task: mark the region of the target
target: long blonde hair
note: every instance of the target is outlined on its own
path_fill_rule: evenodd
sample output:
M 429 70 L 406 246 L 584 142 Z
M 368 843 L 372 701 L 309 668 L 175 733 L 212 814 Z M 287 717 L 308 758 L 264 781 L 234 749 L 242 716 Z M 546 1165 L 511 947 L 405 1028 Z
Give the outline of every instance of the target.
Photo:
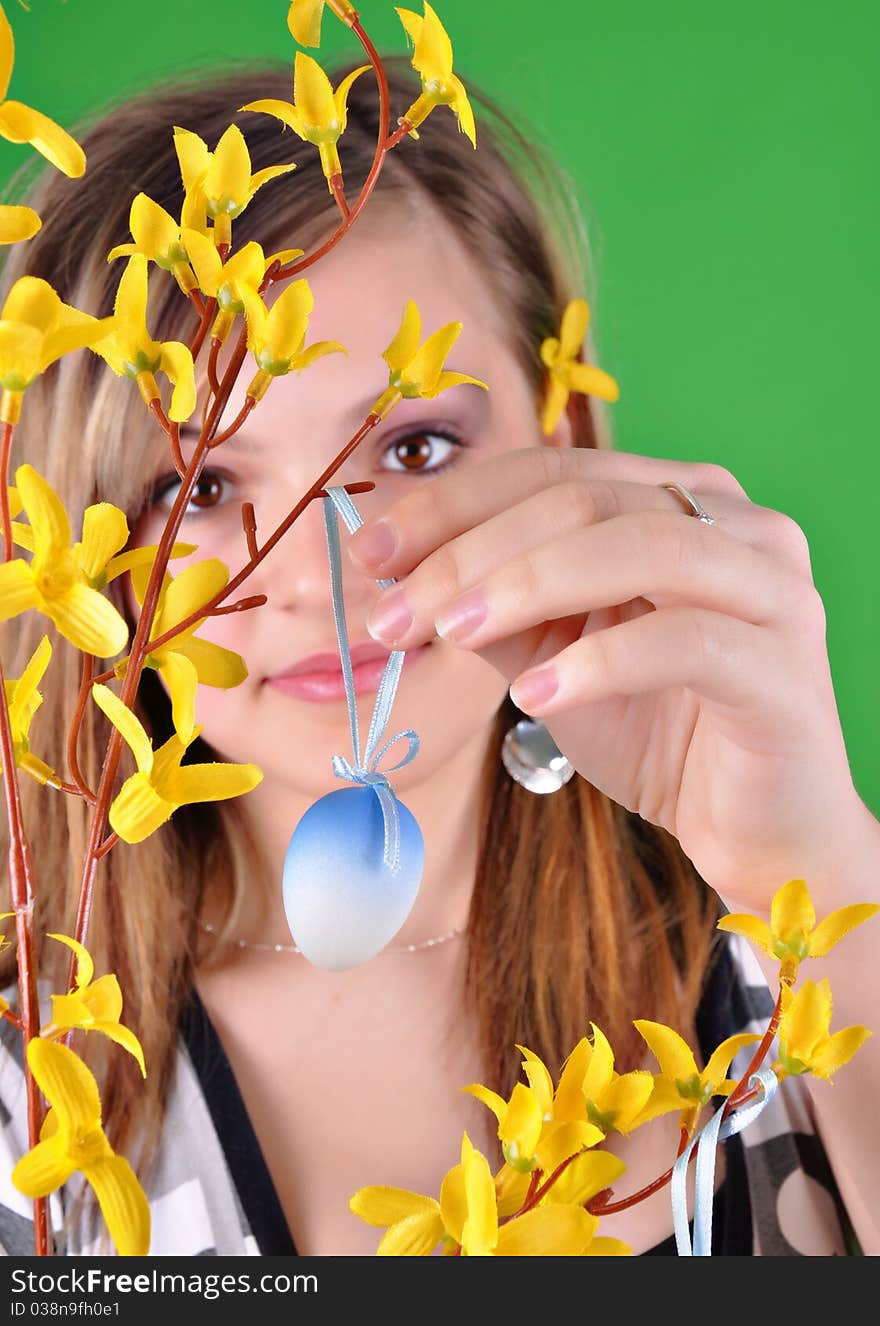
M 711 947 L 714 901 L 673 838 L 617 805 L 578 776 L 552 796 L 534 796 L 509 778 L 499 756 L 504 733 L 522 715 L 505 696 L 486 751 L 482 790 L 481 850 L 470 913 L 465 994 L 480 1037 L 486 1083 L 506 1095 L 519 1075 L 518 1041 L 539 1052 L 553 1073 L 593 1019 L 613 1043 L 621 1071 L 641 1058 L 632 1016 L 655 1017 L 690 1036 Z M 290 64 L 275 61 L 204 71 L 108 108 L 78 135 L 89 157 L 86 176 L 73 182 L 54 172 L 40 180 L 28 199 L 44 220 L 37 237 L 9 251 L 3 271 L 3 292 L 24 272 L 50 280 L 64 300 L 101 317 L 111 313 L 121 265 L 106 263 L 108 250 L 127 239 L 131 198 L 141 190 L 178 217 L 183 195 L 170 127 L 178 124 L 199 133 L 212 148 L 229 122 L 240 124 L 256 170 L 287 159 L 299 162 L 291 186 L 262 189 L 235 225 L 235 245 L 256 237 L 265 248 L 304 247 L 330 232 L 338 218 L 313 148 L 266 116 L 236 114 L 237 107 L 258 97 L 289 98 Z M 177 1022 L 197 961 L 210 961 L 223 945 L 222 935 L 207 951 L 197 924 L 207 880 L 222 880 L 230 919 L 239 913 L 258 850 L 238 800 L 186 806 L 140 845 L 120 844 L 102 860 L 87 943 L 99 973 L 115 971 L 125 994 L 124 1020 L 141 1038 L 150 1072 L 145 1084 L 131 1058 L 92 1035 L 79 1049 L 100 1075 L 108 1136 L 147 1182 L 161 1135 L 164 1107 L 175 1064 Z M 481 268 L 510 330 L 510 343 L 539 400 L 544 374 L 537 350 L 572 296 L 593 294 L 585 230 L 573 185 L 523 130 L 470 84 L 480 129 L 476 154 L 448 111 L 436 111 L 422 127 L 422 143 L 391 153 L 376 190 L 379 197 L 418 196 L 443 214 Z M 126 512 L 131 529 L 150 498 L 154 427 L 133 384 L 112 374 L 97 356 L 82 352 L 67 357 L 30 388 L 14 439 L 10 476 L 25 459 L 47 478 L 69 511 L 75 538 L 86 506 L 108 500 Z M 90 810 L 84 799 L 39 786 L 21 776 L 25 823 L 35 848 L 39 892 L 36 920 L 39 972 L 63 989 L 69 952 L 42 934 L 73 929 Z M 41 614 L 27 613 L 3 624 L 5 675 L 17 677 L 46 630 L 54 647 L 32 736 L 40 756 L 67 777 L 67 733 L 81 681 L 80 657 Z M 374 80 L 364 77 L 352 89 L 342 153 L 349 196 L 354 196 L 371 163 L 379 127 Z M 190 339 L 195 315 L 168 274 L 152 268 L 148 322 L 156 339 Z M 145 668 L 135 709 L 157 747 L 172 733 L 169 699 L 154 671 Z M 95 788 L 111 727 L 96 705 L 89 704 L 76 753 L 85 780 Z M 405 56 L 387 59 L 393 123 L 414 98 L 414 76 Z M 609 445 L 603 415 L 580 397 L 576 445 Z M 119 578 L 106 591 L 134 632 Z M 191 750 L 197 763 L 219 757 L 200 737 Z M 15 981 L 14 952 L 1 959 L 0 982 Z M 353 65 L 330 71 L 334 85 Z

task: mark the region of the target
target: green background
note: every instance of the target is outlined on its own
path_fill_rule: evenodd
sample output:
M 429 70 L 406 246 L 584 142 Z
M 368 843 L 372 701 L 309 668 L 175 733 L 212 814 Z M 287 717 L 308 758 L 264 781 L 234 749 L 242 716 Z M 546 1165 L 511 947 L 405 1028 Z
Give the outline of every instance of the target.
M 598 275 L 597 327 L 602 363 L 621 383 L 622 399 L 614 408 L 616 443 L 627 451 L 717 462 L 732 470 L 755 502 L 787 511 L 809 536 L 816 582 L 827 607 L 829 653 L 856 786 L 873 811 L 880 811 L 880 743 L 876 740 L 880 622 L 877 601 L 880 459 L 871 389 L 880 293 L 876 252 L 879 6 L 876 1 L 746 0 L 723 6 L 700 0 L 556 0 L 438 0 L 436 7 L 455 43 L 456 70 L 528 117 L 577 181 L 588 205 Z M 36 106 L 67 126 L 112 95 L 141 89 L 166 73 L 224 58 L 272 54 L 293 57 L 296 47 L 286 28 L 286 0 L 155 0 L 128 8 L 111 0 L 31 0 L 31 13 L 5 0 L 18 45 L 10 96 Z M 406 38 L 390 0 L 362 0 L 359 12 L 380 50 L 405 51 Z M 348 30 L 328 12 L 324 21 L 324 55 L 359 49 Z M 0 143 L 0 179 L 6 179 L 32 149 Z

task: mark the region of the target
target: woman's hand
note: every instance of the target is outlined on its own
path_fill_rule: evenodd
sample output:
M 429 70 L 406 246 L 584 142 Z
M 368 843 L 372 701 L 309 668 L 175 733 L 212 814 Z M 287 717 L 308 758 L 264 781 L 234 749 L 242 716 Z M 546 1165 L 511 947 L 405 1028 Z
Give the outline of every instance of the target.
M 400 535 L 395 554 L 383 563 L 356 563 L 375 577 L 406 579 L 384 593 L 369 625 L 401 598 L 412 613 L 412 626 L 376 637 L 397 649 L 411 649 L 431 638 L 441 618 L 449 620 L 460 598 L 487 605 L 484 623 L 453 642 L 476 652 L 513 684 L 525 670 L 550 662 L 559 684 L 554 696 L 539 705 L 512 690 L 519 707 L 544 720 L 555 741 L 580 774 L 610 797 L 673 834 L 701 874 L 731 906 L 764 912 L 777 888 L 789 878 L 832 874 L 842 834 L 866 814 L 851 777 L 826 654 L 824 607 L 812 579 L 807 541 L 798 525 L 782 513 L 753 504 L 735 478 L 722 468 L 585 448 L 541 446 L 509 451 L 441 477 L 396 501 L 383 516 Z M 716 522 L 711 527 L 688 514 L 679 496 L 657 485 L 676 480 L 695 493 Z M 352 554 L 362 546 L 369 522 L 351 541 Z

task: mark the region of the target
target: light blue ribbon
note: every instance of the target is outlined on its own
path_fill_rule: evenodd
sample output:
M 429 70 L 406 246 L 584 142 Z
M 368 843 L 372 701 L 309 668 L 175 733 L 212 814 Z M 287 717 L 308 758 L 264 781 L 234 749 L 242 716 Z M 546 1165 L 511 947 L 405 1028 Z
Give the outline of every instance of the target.
M 329 559 L 334 616 L 344 679 L 355 763 L 338 754 L 331 757 L 335 776 L 373 787 L 382 807 L 384 826 L 384 863 L 394 875 L 400 869 L 400 824 L 396 798 L 386 774 L 376 769 L 386 750 L 402 737 L 408 738 L 409 750 L 405 757 L 387 772 L 393 772 L 405 766 L 418 754 L 419 738 L 413 729 L 404 730 L 387 740 L 380 750 L 373 752 L 387 725 L 406 651 L 391 651 L 380 682 L 364 755 L 365 763 L 361 761 L 354 682 L 343 600 L 341 557 L 337 511 L 352 534 L 364 523 L 349 494 L 342 485 L 325 488 L 327 495 L 322 501 Z M 384 589 L 396 583 L 395 579 L 380 579 L 376 582 Z
M 718 1108 L 712 1118 L 701 1131 L 693 1136 L 673 1168 L 671 1191 L 675 1237 L 678 1256 L 711 1256 L 711 1240 L 717 1143 L 739 1132 L 757 1117 L 773 1097 L 779 1083 L 772 1069 L 764 1068 L 749 1078 L 749 1088 L 761 1088 L 761 1098 L 740 1109 L 735 1109 L 725 1119 L 723 1105 Z M 687 1208 L 686 1182 L 689 1160 L 694 1144 L 698 1144 L 696 1163 L 693 1233 L 693 1249 L 691 1244 Z

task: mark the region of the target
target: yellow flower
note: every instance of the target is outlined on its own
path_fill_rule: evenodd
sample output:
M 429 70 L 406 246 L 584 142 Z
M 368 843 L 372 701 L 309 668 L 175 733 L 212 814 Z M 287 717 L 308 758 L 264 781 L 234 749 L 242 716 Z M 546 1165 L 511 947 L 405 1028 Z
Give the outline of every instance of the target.
M 586 1102 L 581 1086 L 584 1073 L 583 1057 L 575 1050 L 564 1063 L 556 1087 L 548 1069 L 539 1056 L 525 1046 L 516 1045 L 524 1056 L 522 1065 L 530 1085 L 517 1084 L 508 1103 L 499 1094 L 480 1084 L 472 1084 L 463 1088 L 492 1109 L 499 1121 L 498 1134 L 507 1163 L 525 1174 L 538 1167 L 548 1174 L 571 1155 L 602 1140 L 604 1133 L 595 1123 L 587 1121 Z
M 255 290 L 244 288 L 242 293 L 248 328 L 248 345 L 257 360 L 259 370 L 247 390 L 248 395 L 260 401 L 274 377 L 294 371 L 300 373 L 319 358 L 334 352 L 349 353 L 339 342 L 321 341 L 304 348 L 309 316 L 314 306 L 313 294 L 307 280 L 302 278 L 287 285 L 269 310 Z
M 23 205 L 0 205 L 0 245 L 6 245 L 24 241 L 30 238 L 40 230 L 42 225 L 41 219 L 34 209 Z
M 51 658 L 52 648 L 48 636 L 44 635 L 37 646 L 18 680 L 6 679 L 4 683 L 16 764 L 42 785 L 48 783 L 57 788 L 61 787 L 62 781 L 52 768 L 33 754 L 30 750 L 28 737 L 31 720 L 44 699 L 37 688 Z
M 10 515 L 13 518 L 21 512 L 24 507 L 17 489 L 14 484 L 8 484 L 7 487 Z
M 602 1031 L 592 1022 L 593 1044 L 585 1037 L 578 1042 L 565 1064 L 571 1064 L 574 1076 L 581 1075 L 580 1087 L 584 1097 L 588 1119 L 605 1133 L 615 1131 L 626 1135 L 634 1125 L 634 1121 L 644 1108 L 653 1091 L 654 1081 L 652 1074 L 646 1071 L 636 1071 L 621 1075 L 615 1072 L 613 1051 Z
M 128 537 L 128 526 L 125 514 L 111 503 L 100 502 L 86 508 L 83 518 L 83 538 L 72 546 L 73 557 L 86 582 L 92 589 L 101 590 L 111 581 L 123 572 L 142 565 L 152 567 L 159 545 L 144 545 L 113 555 Z M 11 524 L 14 542 L 32 552 L 36 549 L 34 526 L 13 520 Z M 175 541 L 169 555 L 170 559 L 186 556 L 197 550 L 197 545 Z M 23 504 L 16 488 L 10 484 L 10 514 L 15 517 L 23 508 Z
M 284 263 L 302 255 L 302 249 L 283 250 L 265 258 L 261 245 L 253 241 L 247 243 L 224 263 L 221 259 L 213 240 L 190 228 L 182 227 L 181 235 L 197 277 L 198 284 L 203 294 L 217 298 L 219 310 L 211 330 L 211 336 L 222 341 L 226 339 L 237 315 L 244 312 L 243 293 L 245 289 L 255 297 L 269 267 L 276 261 Z
M 601 1191 L 611 1186 L 627 1168 L 620 1158 L 605 1150 L 595 1149 L 583 1151 L 574 1158 L 539 1200 L 539 1204 L 554 1202 L 585 1206 Z M 495 1176 L 496 1197 L 499 1216 L 513 1215 L 520 1210 L 527 1196 L 532 1178 L 529 1173 L 517 1170 L 505 1162 Z
M 460 130 L 465 133 L 476 149 L 476 133 L 473 111 L 463 84 L 453 72 L 453 52 L 450 39 L 439 18 L 428 2 L 424 0 L 424 18 L 407 9 L 395 7 L 409 37 L 414 44 L 412 67 L 419 73 L 422 85 L 421 94 L 398 123 L 405 119 L 412 127 L 409 132 L 413 138 L 419 138 L 417 128 L 437 105 L 449 105 L 457 117 Z
M 117 290 L 110 333 L 93 347 L 106 361 L 118 376 L 128 376 L 136 382 L 146 404 L 161 397 L 154 373 L 161 371 L 170 379 L 174 387 L 168 414 L 173 421 L 184 421 L 193 413 L 196 401 L 195 372 L 190 348 L 178 341 L 156 342 L 151 338 L 146 325 L 148 290 L 147 258 L 139 251 L 130 256 Z
M 199 136 L 178 128 L 172 137 L 179 165 L 184 192 L 184 198 L 181 209 L 180 224 L 207 236 L 211 235 L 211 228 L 208 224 L 207 202 L 201 185 L 209 156 L 206 146 Z
M 265 275 L 266 265 L 261 245 L 253 241 L 247 243 L 223 263 L 212 238 L 201 235 L 196 231 L 184 228 L 181 233 L 195 271 L 199 286 L 204 294 L 217 298 L 218 312 L 211 329 L 211 337 L 225 342 L 237 314 L 243 313 L 242 290 L 246 287 L 256 292 Z
M 71 548 L 71 529 L 65 508 L 47 481 L 29 464 L 23 464 L 16 470 L 16 484 L 29 517 L 34 554 L 30 564 L 19 558 L 0 564 L 0 622 L 33 607 L 49 616 L 61 633 L 79 649 L 103 658 L 117 654 L 128 643 L 128 627 L 123 617 L 94 584 L 110 557 L 128 538 L 128 527 L 124 514 L 109 503 L 96 504 L 85 511 L 82 542 Z M 25 525 L 14 525 L 20 542 L 25 540 Z
M 142 841 L 168 820 L 181 805 L 232 798 L 251 790 L 262 781 L 262 771 L 254 764 L 209 763 L 180 766 L 188 747 L 200 734 L 203 725 L 194 728 L 191 740 L 185 741 L 175 732 L 163 746 L 154 752 L 150 739 L 136 715 L 115 693 L 102 683 L 93 683 L 92 697 L 125 739 L 135 757 L 138 770 L 125 781 L 110 808 L 109 815 L 110 824 L 119 837 L 130 844 Z
M 239 654 L 209 641 L 195 638 L 195 633 L 204 622 L 204 618 L 195 622 L 147 655 L 144 666 L 154 668 L 164 680 L 172 701 L 172 720 L 178 736 L 188 744 L 194 737 L 196 685 L 200 683 L 226 689 L 239 685 L 249 674 L 244 660 Z M 188 567 L 174 578 L 165 570 L 150 635 L 158 637 L 215 597 L 228 583 L 229 569 L 220 559 L 212 558 Z M 151 571 L 150 566 L 141 565 L 132 569 L 131 584 L 138 602 L 142 606 Z M 114 665 L 114 672 L 120 679 L 126 675 L 129 656 Z
M 787 982 L 795 979 L 799 961 L 809 957 L 824 957 L 849 931 L 878 912 L 878 905 L 867 903 L 850 905 L 832 912 L 817 926 L 815 910 L 804 879 L 792 879 L 782 886 L 772 900 L 770 925 L 751 914 L 729 914 L 717 923 L 719 929 L 740 934 L 758 945 L 771 956 L 782 961 L 782 976 Z
M 729 1096 L 737 1084 L 735 1080 L 726 1077 L 730 1062 L 742 1047 L 760 1040 L 758 1034 L 740 1033 L 725 1039 L 714 1051 L 702 1072 L 698 1070 L 693 1053 L 683 1038 L 671 1028 L 653 1021 L 635 1020 L 634 1025 L 645 1040 L 660 1064 L 662 1074 L 655 1076 L 653 1093 L 631 1126 L 636 1127 L 672 1109 L 682 1109 L 682 1126 L 691 1128 L 703 1106 L 715 1095 Z
M 95 1192 L 114 1245 L 120 1255 L 147 1255 L 150 1243 L 150 1211 L 148 1201 L 128 1161 L 113 1151 L 102 1128 L 100 1098 L 96 1079 L 83 1062 L 65 1045 L 37 1037 L 28 1042 L 27 1059 L 35 1080 L 51 1106 L 45 1117 L 37 1144 L 18 1161 L 11 1175 L 13 1185 L 27 1198 L 45 1197 L 63 1185 L 75 1171 L 80 1171 Z
M 7 296 L 0 314 L 0 386 L 4 388 L 0 416 L 3 422 L 16 423 L 20 415 L 22 396 L 27 387 L 56 360 L 66 353 L 88 346 L 93 348 L 110 327 L 113 319 L 98 319 L 64 303 L 50 284 L 41 278 L 25 275 L 14 283 Z
M 619 398 L 619 389 L 615 380 L 599 368 L 579 362 L 577 356 L 583 345 L 589 319 L 589 307 L 584 299 L 574 299 L 568 304 L 563 315 L 559 338 L 551 337 L 544 340 L 540 350 L 541 359 L 550 372 L 542 422 L 545 436 L 553 432 L 567 404 L 570 393 L 574 391 L 596 395 L 612 403 Z
M 559 1204 L 541 1205 L 521 1216 L 499 1225 L 494 1181 L 486 1158 L 473 1147 L 465 1131 L 462 1138 L 461 1161 L 447 1173 L 441 1186 L 440 1201 L 398 1188 L 375 1186 L 360 1189 L 349 1201 L 350 1210 L 368 1223 L 388 1228 L 377 1249 L 377 1256 L 428 1256 L 442 1239 L 450 1250 L 460 1245 L 463 1255 L 521 1256 L 526 1255 L 582 1255 L 592 1240 L 599 1221 L 581 1208 Z
M 625 1163 L 618 1157 L 606 1151 L 595 1150 L 584 1152 L 577 1156 L 553 1184 L 541 1200 L 539 1206 L 554 1204 L 582 1209 L 600 1192 L 612 1185 L 626 1169 Z M 631 1255 L 632 1248 L 621 1240 L 605 1236 L 594 1235 L 581 1254 L 589 1256 L 618 1256 Z
M 70 177 L 80 177 L 84 173 L 86 164 L 85 154 L 77 142 L 55 122 L 40 112 L 17 101 L 5 100 L 13 69 L 15 50 L 13 32 L 5 13 L 0 6 L 0 135 L 12 143 L 29 143 L 56 167 Z
M 136 1059 L 144 1078 L 146 1073 L 142 1047 L 134 1033 L 120 1022 L 123 999 L 117 976 L 108 974 L 93 982 L 94 963 L 87 949 L 75 939 L 64 934 L 48 932 L 48 936 L 70 947 L 77 957 L 74 987 L 67 995 L 51 995 L 52 1012 L 50 1024 L 42 1028 L 40 1035 L 48 1039 L 55 1039 L 72 1029 L 101 1032 L 128 1051 Z
M 448 388 L 465 383 L 471 383 L 489 391 L 487 384 L 464 374 L 444 370 L 443 365 L 462 329 L 460 321 L 446 324 L 433 334 L 420 346 L 421 318 L 415 302 L 410 299 L 407 304 L 399 330 L 383 356 L 391 371 L 389 387 L 374 404 L 371 412 L 383 419 L 401 398 L 433 398 Z
M 135 197 L 130 207 L 129 224 L 134 242 L 121 244 L 114 247 L 107 256 L 108 263 L 119 257 L 140 253 L 174 275 L 182 292 L 187 295 L 197 286 L 196 278 L 190 266 L 186 249 L 181 241 L 181 227 L 166 210 L 141 191 Z
M 552 1109 L 543 1114 L 540 1095 L 530 1087 L 517 1083 L 509 1101 L 477 1083 L 464 1088 L 493 1110 L 499 1122 L 498 1134 L 506 1160 L 516 1171 L 529 1172 L 539 1167 L 545 1174 L 552 1173 L 562 1162 L 586 1147 L 592 1146 L 603 1139 L 601 1130 L 584 1119 L 555 1118 Z
M 586 1206 L 599 1192 L 612 1186 L 626 1170 L 625 1162 L 610 1152 L 602 1150 L 590 1150 L 578 1155 L 548 1190 L 542 1201 L 557 1202 Z
M 349 0 L 291 0 L 287 20 L 289 31 L 302 46 L 319 46 L 321 37 L 321 21 L 325 3 L 336 15 L 350 26 L 357 17 L 357 12 Z
M 273 115 L 295 131 L 302 139 L 318 146 L 322 168 L 332 194 L 331 177 L 342 174 L 337 142 L 347 126 L 347 100 L 352 85 L 359 76 L 373 67 L 368 64 L 358 67 L 344 78 L 335 92 L 324 70 L 312 57 L 297 51 L 294 64 L 294 101 L 290 103 L 271 98 L 257 100 L 240 107 L 240 111 L 262 112 Z
M 185 188 L 189 196 L 187 206 L 190 213 L 197 215 L 203 206 L 214 222 L 213 236 L 216 245 L 231 243 L 231 221 L 242 213 L 257 191 L 268 181 L 296 169 L 295 163 L 268 167 L 252 174 L 250 156 L 245 139 L 236 125 L 232 124 L 226 128 L 212 153 L 198 134 L 175 126 L 174 140 Z
M 795 994 L 787 984 L 782 989 L 782 1009 L 778 1032 L 780 1063 L 787 1074 L 796 1075 L 812 1072 L 816 1076 L 831 1081 L 833 1074 L 849 1061 L 872 1032 L 864 1026 L 849 1026 L 829 1036 L 832 1002 L 830 983 L 826 977 L 816 983 L 808 979 Z

